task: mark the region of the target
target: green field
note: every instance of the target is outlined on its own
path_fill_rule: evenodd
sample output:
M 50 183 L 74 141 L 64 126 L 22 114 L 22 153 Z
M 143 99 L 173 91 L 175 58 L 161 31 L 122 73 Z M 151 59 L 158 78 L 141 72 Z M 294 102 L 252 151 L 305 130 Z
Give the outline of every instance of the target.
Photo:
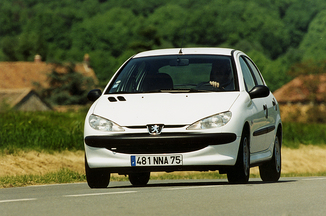
M 78 150 L 83 150 L 83 128 L 86 112 L 70 112 L 62 113 L 51 111 L 49 112 L 12 112 L 0 113 L 0 138 L 1 136 L 0 145 L 0 152 L 7 154 L 11 154 L 18 150 L 26 150 L 47 151 Z
M 49 112 L 10 112 L 0 113 L 0 152 L 4 154 L 11 154 L 18 150 L 22 150 L 26 151 L 31 150 L 51 152 L 53 151 L 74 150 L 83 150 L 83 131 L 84 119 L 86 115 L 86 111 L 60 113 L 58 112 L 51 111 Z M 292 148 L 297 148 L 301 144 L 325 145 L 326 141 L 326 124 L 311 124 L 303 123 L 283 122 L 283 145 Z

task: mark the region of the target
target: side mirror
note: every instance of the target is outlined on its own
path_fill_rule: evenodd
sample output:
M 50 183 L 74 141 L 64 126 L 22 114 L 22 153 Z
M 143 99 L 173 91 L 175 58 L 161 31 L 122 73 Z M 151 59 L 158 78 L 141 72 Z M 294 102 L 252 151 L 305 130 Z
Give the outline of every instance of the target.
M 251 98 L 251 99 L 260 98 L 267 97 L 270 93 L 270 91 L 268 87 L 263 85 L 257 85 L 259 86 L 255 86 L 249 93 L 249 94 Z
M 102 94 L 101 90 L 99 89 L 94 89 L 90 91 L 87 96 L 88 100 L 93 101 L 91 102 L 95 102 Z

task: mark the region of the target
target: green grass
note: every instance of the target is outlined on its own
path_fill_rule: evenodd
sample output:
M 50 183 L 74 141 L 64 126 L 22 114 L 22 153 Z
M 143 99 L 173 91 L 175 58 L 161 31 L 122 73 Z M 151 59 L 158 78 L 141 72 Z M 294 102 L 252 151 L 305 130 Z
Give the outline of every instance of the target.
M 0 188 L 16 187 L 20 187 L 34 185 L 50 184 L 71 183 L 79 182 L 83 182 L 87 181 L 85 175 L 72 171 L 68 169 L 62 169 L 60 170 L 61 171 L 48 173 L 44 175 L 28 175 L 8 176 L 0 177 Z
M 77 172 L 72 171 L 68 169 L 62 169 L 57 172 L 48 173 L 44 175 L 30 175 L 10 176 L 0 177 L 0 188 L 21 187 L 35 185 L 55 184 L 70 183 L 86 182 L 86 176 Z M 187 175 L 182 175 L 170 173 L 163 173 L 160 175 L 151 176 L 151 180 L 178 180 L 199 179 L 197 180 L 206 179 L 225 179 L 227 178 L 225 174 L 220 174 L 217 172 L 200 172 Z M 326 172 L 320 172 L 318 173 L 292 173 L 282 174 L 281 177 L 297 177 L 326 176 Z M 111 181 L 128 181 L 128 177 L 124 176 L 115 176 L 111 176 Z M 256 174 L 251 174 L 249 178 L 260 178 L 260 176 Z
M 52 111 L 46 112 L 18 112 L 10 111 L 0 113 L 0 153 L 13 154 L 21 149 L 27 151 L 29 150 L 44 151 L 48 152 L 68 150 L 83 150 L 83 128 L 86 111 L 61 113 Z M 298 148 L 300 144 L 325 145 L 326 143 L 326 124 L 319 124 L 315 123 L 311 124 L 303 123 L 283 122 L 283 145 L 290 148 Z
M 171 180 L 196 179 L 226 179 L 226 175 L 224 174 L 220 174 L 217 172 L 194 172 L 196 173 L 185 174 L 185 175 L 177 173 L 163 173 L 159 175 L 151 176 L 151 180 Z
M 52 151 L 73 150 L 83 150 L 83 127 L 86 114 L 85 112 L 73 112 L 61 113 L 52 111 L 48 112 L 12 112 L 0 113 L 0 151 L 10 155 L 19 149 L 20 150 Z
M 283 145 L 290 148 L 297 148 L 301 145 L 299 144 L 310 145 L 325 145 L 326 143 L 326 124 L 310 123 L 312 124 L 304 123 L 288 122 L 284 122 L 283 125 Z

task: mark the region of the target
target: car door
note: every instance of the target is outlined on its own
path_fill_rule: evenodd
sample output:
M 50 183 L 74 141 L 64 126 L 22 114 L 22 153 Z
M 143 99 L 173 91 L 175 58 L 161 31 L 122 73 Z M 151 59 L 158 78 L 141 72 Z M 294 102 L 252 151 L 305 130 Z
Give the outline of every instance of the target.
M 264 131 L 268 124 L 268 110 L 265 98 L 257 98 L 253 99 L 250 107 L 252 114 L 250 121 L 251 129 L 251 135 L 250 140 L 251 138 L 250 153 L 254 153 L 262 151 L 266 149 L 265 147 L 266 139 Z M 261 79 L 257 81 L 256 77 L 255 77 L 253 72 L 248 63 L 248 59 L 244 56 L 241 56 L 239 59 L 243 75 L 245 86 L 248 93 L 256 86 L 262 83 Z
M 266 121 L 266 126 L 263 130 L 265 138 L 265 142 L 262 145 L 263 150 L 267 149 L 274 142 L 276 121 L 278 105 L 277 104 L 275 97 L 271 93 L 266 97 L 264 98 L 265 102 L 265 109 Z M 261 74 L 256 66 L 250 59 L 246 58 L 245 59 L 252 72 L 254 77 L 257 81 L 257 84 L 261 85 L 265 85 Z

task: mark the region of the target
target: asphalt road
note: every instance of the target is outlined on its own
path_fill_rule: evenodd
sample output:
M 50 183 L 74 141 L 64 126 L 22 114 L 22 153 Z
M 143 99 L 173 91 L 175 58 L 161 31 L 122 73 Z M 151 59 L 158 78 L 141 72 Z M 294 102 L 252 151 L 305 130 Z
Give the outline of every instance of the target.
M 17 188 L 0 189 L 0 215 L 77 215 L 154 215 L 261 215 L 326 215 L 326 177 L 316 177 L 310 178 L 304 177 L 302 178 L 282 178 L 276 183 L 264 183 L 258 179 L 250 179 L 249 184 L 228 184 L 226 180 L 186 180 L 152 181 L 145 187 L 132 187 L 129 182 L 111 182 L 107 189 L 89 189 L 86 183 L 54 185 L 36 186 Z

